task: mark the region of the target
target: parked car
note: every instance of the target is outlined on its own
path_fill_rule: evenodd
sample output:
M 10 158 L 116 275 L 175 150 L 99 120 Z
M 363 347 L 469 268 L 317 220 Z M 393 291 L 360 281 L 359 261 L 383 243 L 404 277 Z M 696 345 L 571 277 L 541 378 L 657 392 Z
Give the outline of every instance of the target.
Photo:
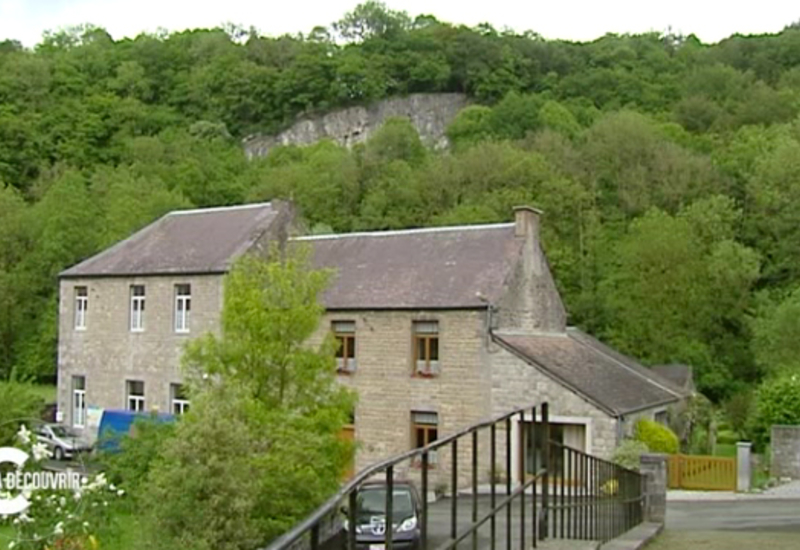
M 384 481 L 364 483 L 357 491 L 356 526 L 356 544 L 359 549 L 370 550 L 384 550 L 387 525 L 386 514 L 386 495 L 387 487 Z M 420 546 L 420 520 L 421 500 L 415 487 L 409 482 L 398 481 L 393 483 L 392 512 L 391 526 L 393 546 L 394 550 L 418 550 Z M 345 520 L 344 527 L 346 532 L 349 526 Z
M 46 444 L 53 458 L 59 461 L 67 458 L 71 458 L 78 453 L 91 451 L 92 446 L 78 434 L 67 427 L 59 424 L 43 424 L 36 428 L 37 441 Z

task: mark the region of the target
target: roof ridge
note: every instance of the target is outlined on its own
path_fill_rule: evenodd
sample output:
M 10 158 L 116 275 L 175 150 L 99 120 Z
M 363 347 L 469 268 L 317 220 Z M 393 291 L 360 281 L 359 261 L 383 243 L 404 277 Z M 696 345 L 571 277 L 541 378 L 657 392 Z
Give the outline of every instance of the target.
M 272 205 L 271 201 L 266 202 L 256 203 L 241 204 L 243 205 L 223 206 L 190 209 L 182 210 L 175 210 L 168 212 L 165 216 L 187 215 L 196 214 L 201 214 L 225 211 L 231 211 L 265 207 L 271 207 Z
M 580 333 L 602 345 L 600 346 L 590 345 L 578 338 L 571 338 L 577 343 L 585 347 L 590 348 L 607 357 L 630 372 L 669 393 L 679 398 L 685 397 L 674 388 L 670 387 L 672 383 L 663 383 L 654 378 L 643 373 L 615 357 L 603 349 L 604 343 L 591 335 L 582 331 L 576 327 L 568 327 L 568 337 L 571 333 Z M 643 370 L 648 368 L 641 365 Z
M 361 237 L 372 237 L 395 236 L 414 234 L 431 233 L 453 231 L 470 231 L 486 229 L 496 229 L 513 227 L 515 223 L 499 223 L 495 224 L 477 224 L 454 226 L 429 227 L 398 230 L 389 230 L 364 232 L 338 233 L 318 235 L 308 235 L 290 238 L 289 240 L 298 241 L 331 240 L 331 239 Z

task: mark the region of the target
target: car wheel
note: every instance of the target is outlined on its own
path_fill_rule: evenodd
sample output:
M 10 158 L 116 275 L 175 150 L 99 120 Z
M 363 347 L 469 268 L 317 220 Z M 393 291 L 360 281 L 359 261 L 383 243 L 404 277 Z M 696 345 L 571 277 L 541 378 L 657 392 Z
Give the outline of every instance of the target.
M 55 447 L 53 455 L 55 460 L 59 461 L 63 460 L 64 456 L 64 452 L 62 448 L 60 447 Z

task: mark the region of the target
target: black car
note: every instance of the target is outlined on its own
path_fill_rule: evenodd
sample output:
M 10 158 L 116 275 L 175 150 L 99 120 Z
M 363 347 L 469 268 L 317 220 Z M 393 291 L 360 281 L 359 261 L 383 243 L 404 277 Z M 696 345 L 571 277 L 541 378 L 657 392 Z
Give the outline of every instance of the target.
M 386 495 L 387 487 L 385 482 L 370 482 L 361 486 L 357 492 L 356 525 L 356 539 L 357 547 L 362 550 L 384 550 L 386 535 Z M 394 550 L 417 550 L 420 546 L 420 517 L 421 502 L 417 490 L 411 483 L 398 481 L 393 483 L 392 516 L 392 540 Z M 345 521 L 345 532 L 349 526 Z

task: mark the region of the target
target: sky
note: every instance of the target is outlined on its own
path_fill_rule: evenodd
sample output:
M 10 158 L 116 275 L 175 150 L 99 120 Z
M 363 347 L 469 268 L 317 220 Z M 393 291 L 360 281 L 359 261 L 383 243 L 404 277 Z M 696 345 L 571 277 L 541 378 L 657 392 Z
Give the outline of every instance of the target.
M 695 34 L 704 42 L 716 42 L 734 33 L 748 34 L 780 31 L 785 26 L 800 19 L 800 5 L 790 0 L 765 0 L 743 3 L 749 9 L 737 9 L 735 0 L 676 0 L 655 2 L 639 0 L 482 0 L 385 0 L 389 8 L 407 11 L 410 15 L 431 14 L 443 21 L 469 25 L 488 22 L 498 29 L 507 27 L 519 31 L 532 30 L 549 39 L 592 40 L 608 33 L 634 33 L 671 30 L 685 34 Z M 252 26 L 267 35 L 307 32 L 317 25 L 328 25 L 353 8 L 361 0 L 290 0 L 281 2 L 256 0 L 0 0 L 0 40 L 15 39 L 30 47 L 39 42 L 43 32 L 81 23 L 91 23 L 104 28 L 116 39 L 164 28 L 173 31 L 202 27 L 212 27 L 230 22 L 248 28 Z

